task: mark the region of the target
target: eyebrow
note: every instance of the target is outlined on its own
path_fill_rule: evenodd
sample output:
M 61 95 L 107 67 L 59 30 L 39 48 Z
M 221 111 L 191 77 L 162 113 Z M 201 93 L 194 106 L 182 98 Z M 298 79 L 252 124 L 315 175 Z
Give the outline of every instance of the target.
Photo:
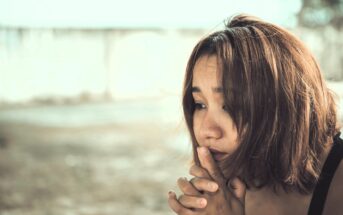
M 192 86 L 191 92 L 194 93 L 200 93 L 201 91 L 201 89 L 199 87 L 195 86 L 193 88 Z M 217 93 L 222 93 L 223 92 L 223 88 L 221 87 L 216 87 L 212 88 L 213 91 Z

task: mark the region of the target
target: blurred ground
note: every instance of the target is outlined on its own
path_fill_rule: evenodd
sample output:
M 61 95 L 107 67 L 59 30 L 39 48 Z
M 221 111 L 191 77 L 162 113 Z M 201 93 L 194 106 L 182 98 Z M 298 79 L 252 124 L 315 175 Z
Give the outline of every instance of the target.
M 167 192 L 171 189 L 177 191 L 176 182 L 178 177 L 187 175 L 191 149 L 182 119 L 180 102 L 179 98 L 145 101 L 136 101 L 89 104 L 30 106 L 21 106 L 0 108 L 0 215 L 112 215 L 149 215 L 172 214 L 167 205 Z M 331 85 L 339 96 L 343 98 L 343 83 Z M 340 108 L 340 118 L 343 122 L 343 108 Z M 338 106 L 343 107 L 342 98 Z
M 80 105 L 51 107 L 31 107 L 0 110 L 0 215 L 17 215 L 21 214 L 44 215 L 78 214 L 91 215 L 113 214 L 124 215 L 145 214 L 149 215 L 166 214 L 172 214 L 168 208 L 166 200 L 167 192 L 171 189 L 176 189 L 175 183 L 177 178 L 186 175 L 188 168 L 190 149 L 187 145 L 188 141 L 180 118 L 174 114 L 168 117 L 176 117 L 172 119 L 158 117 L 158 112 L 152 110 L 162 108 L 154 103 L 141 103 Z

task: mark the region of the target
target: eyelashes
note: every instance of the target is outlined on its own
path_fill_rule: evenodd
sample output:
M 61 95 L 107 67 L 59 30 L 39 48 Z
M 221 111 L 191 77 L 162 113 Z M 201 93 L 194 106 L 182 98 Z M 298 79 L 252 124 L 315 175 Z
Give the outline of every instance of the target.
M 202 103 L 196 102 L 195 101 L 194 108 L 196 110 L 201 110 L 206 108 L 206 105 Z
M 195 102 L 194 105 L 194 109 L 197 110 L 203 110 L 207 108 L 205 104 L 200 102 Z M 223 105 L 222 108 L 224 111 L 228 112 L 228 107 L 225 105 Z

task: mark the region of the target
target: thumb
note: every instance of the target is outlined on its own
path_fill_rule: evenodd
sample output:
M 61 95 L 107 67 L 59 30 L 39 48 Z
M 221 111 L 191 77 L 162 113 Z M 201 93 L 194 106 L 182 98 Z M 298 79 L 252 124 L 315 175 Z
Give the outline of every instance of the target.
M 228 185 L 231 190 L 241 203 L 244 205 L 245 203 L 246 188 L 246 184 L 237 177 L 235 178 L 234 178 L 228 182 Z

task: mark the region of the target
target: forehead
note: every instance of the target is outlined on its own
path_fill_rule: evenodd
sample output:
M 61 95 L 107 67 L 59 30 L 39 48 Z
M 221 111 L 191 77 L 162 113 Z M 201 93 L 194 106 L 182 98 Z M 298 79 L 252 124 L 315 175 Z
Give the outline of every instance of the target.
M 214 55 L 204 55 L 206 56 L 201 56 L 196 62 L 193 71 L 193 81 L 192 79 L 193 86 L 196 85 L 202 85 L 205 83 L 212 85 L 219 86 L 221 85 L 221 70 L 218 63 L 217 57 Z

